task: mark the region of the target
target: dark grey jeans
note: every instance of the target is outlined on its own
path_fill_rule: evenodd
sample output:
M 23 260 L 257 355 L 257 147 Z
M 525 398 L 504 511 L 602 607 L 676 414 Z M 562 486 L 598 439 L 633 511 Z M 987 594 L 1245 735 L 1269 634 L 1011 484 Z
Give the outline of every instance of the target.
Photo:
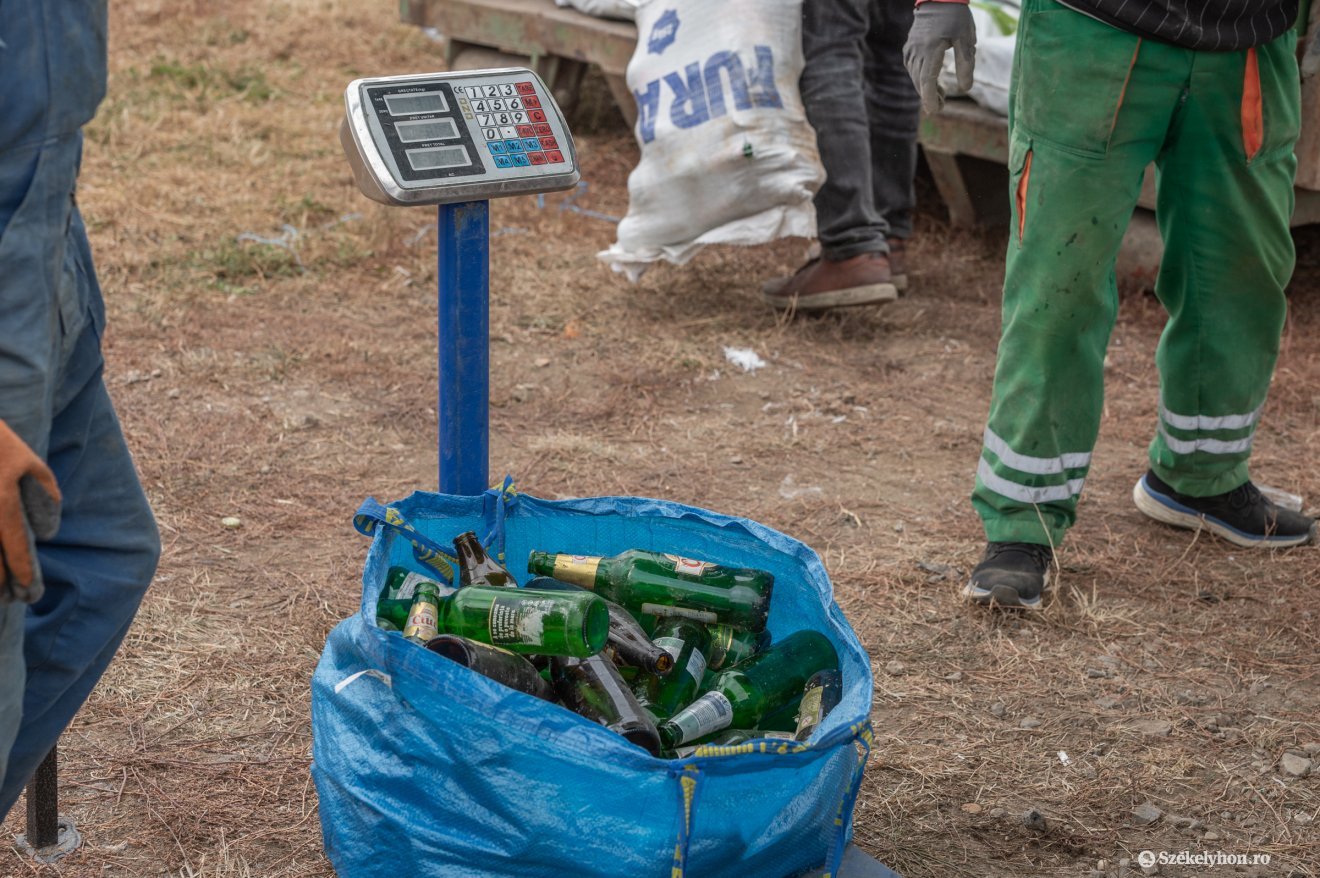
M 803 42 L 805 65 L 799 84 L 808 120 L 816 131 L 821 158 L 828 179 L 815 197 L 819 238 L 825 258 L 840 261 L 867 252 L 888 252 L 886 236 L 905 238 L 911 234 L 920 100 L 902 61 L 902 49 L 913 19 L 913 0 L 803 0 Z

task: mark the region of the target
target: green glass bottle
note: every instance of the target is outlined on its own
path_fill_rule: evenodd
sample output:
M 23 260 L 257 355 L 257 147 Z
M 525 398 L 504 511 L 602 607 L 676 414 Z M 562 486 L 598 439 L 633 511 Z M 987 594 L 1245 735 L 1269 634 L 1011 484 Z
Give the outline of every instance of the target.
M 461 588 L 438 600 L 437 633 L 453 634 L 500 647 L 514 653 L 586 657 L 598 653 L 605 645 L 609 624 L 609 613 L 603 601 L 589 592 L 580 594 L 473 585 Z
M 819 670 L 838 667 L 838 658 L 834 647 L 824 635 L 812 630 L 801 630 L 790 635 L 739 666 L 721 672 L 712 682 L 712 688 L 659 727 L 663 747 L 670 749 L 726 728 L 754 728 L 762 717 L 800 696 L 807 678 Z
M 674 668 L 668 675 L 662 678 L 652 676 L 647 679 L 645 705 L 654 716 L 667 718 L 693 700 L 705 672 L 710 641 L 710 635 L 704 626 L 687 619 L 661 619 L 654 642 L 674 658 Z
M 526 658 L 503 649 L 453 635 L 443 634 L 428 640 L 426 648 L 462 666 L 470 669 L 508 687 L 548 701 L 554 701 L 553 689 Z
M 839 702 L 842 694 L 842 686 L 841 673 L 835 669 L 826 669 L 816 673 L 807 681 L 799 708 L 797 725 L 794 736 L 794 740 L 803 741 L 807 740 Z
M 614 663 L 600 654 L 585 658 L 557 657 L 551 658 L 551 669 L 556 691 L 564 705 L 579 714 L 616 732 L 630 742 L 645 749 L 653 755 L 659 753 L 659 740 L 653 719 L 639 704 L 621 677 Z
M 387 630 L 403 630 L 406 626 L 415 595 L 416 587 L 422 583 L 428 583 L 436 589 L 438 596 L 443 596 L 451 593 L 453 589 L 446 585 L 441 585 L 426 575 L 409 570 L 401 566 L 393 566 L 387 572 L 386 581 L 377 605 L 377 625 Z
M 607 643 L 619 661 L 643 669 L 652 674 L 665 675 L 674 667 L 674 658 L 666 650 L 652 642 L 635 619 L 620 605 L 602 597 L 609 612 L 610 619 Z M 527 582 L 526 589 L 574 591 L 581 593 L 592 593 L 580 586 L 543 576 L 536 576 Z
M 580 585 L 622 605 L 632 613 L 687 617 L 706 624 L 721 623 L 754 630 L 765 628 L 773 586 L 773 575 L 766 571 L 747 568 L 733 568 L 670 554 L 633 549 L 609 558 L 558 553 L 532 552 L 528 564 L 528 571 Z
M 717 624 L 708 626 L 711 637 L 709 664 L 710 669 L 719 670 L 736 665 L 765 649 L 772 640 L 768 628 L 758 632 Z
M 788 701 L 763 715 L 756 725 L 758 731 L 768 732 L 773 731 L 787 733 L 790 738 L 798 726 L 798 715 L 803 693 L 799 692 Z
M 437 584 L 429 581 L 424 581 L 417 584 L 407 620 L 403 632 L 404 639 L 423 645 L 438 634 L 439 604 L 440 600 Z
M 497 561 L 488 555 L 474 532 L 468 531 L 455 538 L 454 544 L 458 561 L 460 587 L 479 585 L 491 587 L 517 587 L 518 584 L 511 574 Z

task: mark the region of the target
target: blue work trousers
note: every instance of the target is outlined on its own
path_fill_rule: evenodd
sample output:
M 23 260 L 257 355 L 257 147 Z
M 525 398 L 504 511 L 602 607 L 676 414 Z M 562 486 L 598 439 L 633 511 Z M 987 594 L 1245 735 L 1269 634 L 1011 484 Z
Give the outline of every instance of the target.
M 799 83 L 807 118 L 815 130 L 826 179 L 815 198 L 819 242 L 826 259 L 843 260 L 870 252 L 888 252 L 887 237 L 906 238 L 911 236 L 920 100 L 902 60 L 902 50 L 912 23 L 914 6 L 911 0 L 805 0 L 803 7 L 804 68 Z
M 51 467 L 63 494 L 61 522 L 55 538 L 37 544 L 37 558 L 45 583 L 45 594 L 33 605 L 0 604 L 0 818 L 10 809 L 32 774 L 99 680 L 125 635 L 157 566 L 160 550 L 159 535 L 104 383 L 101 343 L 105 312 L 83 223 L 73 198 L 83 142 L 77 131 L 0 151 L 0 416 Z

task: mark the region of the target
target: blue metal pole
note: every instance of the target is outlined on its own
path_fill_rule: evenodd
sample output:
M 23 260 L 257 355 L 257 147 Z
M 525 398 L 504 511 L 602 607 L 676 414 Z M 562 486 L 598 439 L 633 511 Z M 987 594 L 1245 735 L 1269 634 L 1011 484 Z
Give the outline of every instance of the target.
M 489 214 L 486 200 L 440 205 L 438 211 L 438 409 L 439 491 L 448 494 L 477 495 L 489 488 L 488 469 L 489 429 Z

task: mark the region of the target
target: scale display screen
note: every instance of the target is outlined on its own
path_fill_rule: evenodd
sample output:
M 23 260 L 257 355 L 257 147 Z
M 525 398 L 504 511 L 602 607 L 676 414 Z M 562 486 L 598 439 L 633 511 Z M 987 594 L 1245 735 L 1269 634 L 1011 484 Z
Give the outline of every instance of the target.
M 395 128 L 402 142 L 409 143 L 424 141 L 434 141 L 454 139 L 460 136 L 458 127 L 454 119 L 444 118 L 431 120 L 400 122 L 395 124 Z
M 449 108 L 442 92 L 431 92 L 385 96 L 385 102 L 391 115 L 397 116 L 426 113 L 443 113 Z
M 339 135 L 359 186 L 367 196 L 387 204 L 440 204 L 571 188 L 580 178 L 572 139 L 554 98 L 536 73 L 521 67 L 504 69 L 367 78 L 351 82 L 345 93 L 346 116 Z

